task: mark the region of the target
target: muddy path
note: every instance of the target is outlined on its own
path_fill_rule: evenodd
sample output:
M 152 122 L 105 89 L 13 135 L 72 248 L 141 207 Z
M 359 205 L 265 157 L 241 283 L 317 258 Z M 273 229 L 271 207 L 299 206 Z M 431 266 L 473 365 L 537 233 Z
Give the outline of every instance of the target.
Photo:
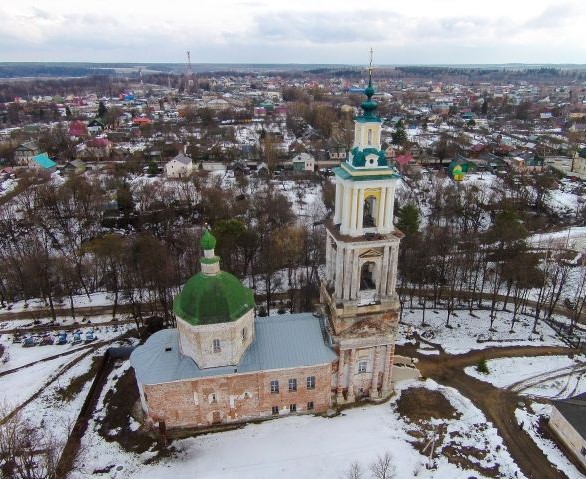
M 552 465 L 530 436 L 519 425 L 514 414 L 519 402 L 525 402 L 526 398 L 511 390 L 498 388 L 470 376 L 463 371 L 465 367 L 477 364 L 482 359 L 492 359 L 525 356 L 564 355 L 575 353 L 574 349 L 563 347 L 542 347 L 520 346 L 488 348 L 483 350 L 475 350 L 459 355 L 451 355 L 441 351 L 439 355 L 432 356 L 419 354 L 416 347 L 412 345 L 397 346 L 397 353 L 418 358 L 418 367 L 424 377 L 432 379 L 443 385 L 452 387 L 468 398 L 479 408 L 498 430 L 509 452 L 525 476 L 530 479 L 563 479 L 567 477 Z

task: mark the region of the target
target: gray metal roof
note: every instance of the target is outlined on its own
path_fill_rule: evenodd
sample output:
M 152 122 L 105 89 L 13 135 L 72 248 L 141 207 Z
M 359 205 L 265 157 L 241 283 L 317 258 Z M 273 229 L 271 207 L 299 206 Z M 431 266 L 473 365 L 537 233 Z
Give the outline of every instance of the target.
M 554 401 L 554 405 L 562 415 L 583 438 L 586 438 L 586 393 L 583 393 L 576 396 L 564 400 Z
M 192 164 L 192 158 L 183 154 L 178 154 L 170 161 L 175 160 L 182 163 L 182 164 L 189 165 L 191 162 Z
M 179 350 L 177 329 L 162 330 L 152 335 L 143 345 L 136 348 L 129 357 L 138 381 L 143 384 L 158 384 L 180 380 L 243 373 L 309 366 L 331 363 L 338 356 L 324 342 L 318 318 L 309 313 L 302 313 L 262 318 L 255 318 L 255 338 L 243 356 L 239 364 L 234 366 L 200 369 L 190 357 L 182 355 Z

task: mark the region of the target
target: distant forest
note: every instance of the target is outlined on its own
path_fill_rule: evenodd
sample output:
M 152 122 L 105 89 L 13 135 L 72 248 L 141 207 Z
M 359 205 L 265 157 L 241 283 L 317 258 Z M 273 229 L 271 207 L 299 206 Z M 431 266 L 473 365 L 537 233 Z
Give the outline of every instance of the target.
M 141 70 L 145 83 L 161 85 L 182 89 L 186 67 L 182 64 L 87 63 L 0 63 L 0 103 L 13 101 L 15 97 L 28 98 L 34 96 L 78 94 L 94 90 L 98 95 L 115 96 L 139 79 Z M 471 84 L 487 81 L 509 83 L 523 80 L 535 83 L 563 84 L 586 81 L 586 65 L 445 65 L 381 66 L 376 69 L 376 78 L 412 81 L 425 80 Z M 341 77 L 357 81 L 365 77 L 365 67 L 349 65 L 307 65 L 199 64 L 193 66 L 202 88 L 209 89 L 209 83 L 205 79 L 210 76 L 249 76 L 252 72 L 268 75 L 278 75 L 284 78 L 297 78 L 302 77 L 319 80 L 335 77 Z
M 115 70 L 106 68 L 98 68 L 94 66 L 86 66 L 83 64 L 62 64 L 40 63 L 0 63 L 0 78 L 10 79 L 14 78 L 39 77 L 84 77 L 92 75 L 111 75 L 115 73 Z

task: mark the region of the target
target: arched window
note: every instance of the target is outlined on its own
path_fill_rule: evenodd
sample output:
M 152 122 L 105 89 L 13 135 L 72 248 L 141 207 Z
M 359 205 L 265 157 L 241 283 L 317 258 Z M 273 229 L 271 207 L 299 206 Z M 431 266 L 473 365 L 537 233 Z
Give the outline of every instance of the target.
M 369 146 L 372 145 L 372 129 L 368 129 L 368 140 L 367 142 Z
M 372 227 L 376 226 L 376 219 L 375 215 L 376 207 L 376 198 L 372 196 L 368 196 L 370 197 L 365 198 L 364 202 L 363 213 L 363 227 Z
M 371 262 L 367 262 L 362 265 L 361 269 L 360 286 L 360 290 L 364 290 L 375 289 L 376 285 L 374 279 L 375 263 Z

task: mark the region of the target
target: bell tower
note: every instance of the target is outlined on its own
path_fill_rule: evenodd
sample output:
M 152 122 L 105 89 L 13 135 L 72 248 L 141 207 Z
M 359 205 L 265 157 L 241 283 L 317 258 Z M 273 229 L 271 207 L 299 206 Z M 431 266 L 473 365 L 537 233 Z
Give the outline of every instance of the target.
M 393 226 L 393 216 L 395 188 L 400 176 L 394 167 L 389 166 L 384 152 L 381 148 L 381 133 L 382 119 L 376 115 L 377 103 L 372 98 L 375 92 L 372 82 L 372 49 L 368 85 L 365 91 L 366 99 L 361 105 L 363 114 L 355 118 L 355 138 L 347 160 L 334 169 L 336 190 L 334 218 L 326 224 L 326 275 L 321 287 L 321 302 L 327 313 L 331 335 L 340 355 L 336 395 L 338 403 L 351 402 L 358 396 L 368 395 L 374 399 L 386 397 L 392 390 L 391 375 L 399 303 L 396 288 L 398 249 L 403 234 Z

